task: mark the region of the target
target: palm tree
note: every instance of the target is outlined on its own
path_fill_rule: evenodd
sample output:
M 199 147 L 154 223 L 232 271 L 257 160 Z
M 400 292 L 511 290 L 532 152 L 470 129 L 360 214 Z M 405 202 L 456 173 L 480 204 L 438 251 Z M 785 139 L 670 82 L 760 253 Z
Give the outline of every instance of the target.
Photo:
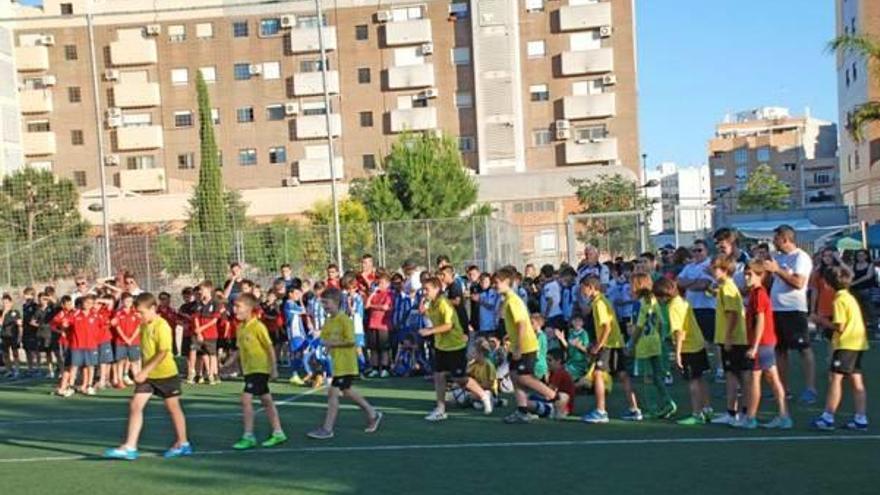
M 867 36 L 855 35 L 845 35 L 837 38 L 829 43 L 829 51 L 835 52 L 840 51 L 843 55 L 850 54 L 859 56 L 867 61 L 869 67 L 874 67 L 880 64 L 880 42 Z M 846 127 L 853 140 L 860 142 L 864 139 L 864 127 L 871 123 L 880 123 L 880 101 L 870 101 L 855 107 L 848 115 Z

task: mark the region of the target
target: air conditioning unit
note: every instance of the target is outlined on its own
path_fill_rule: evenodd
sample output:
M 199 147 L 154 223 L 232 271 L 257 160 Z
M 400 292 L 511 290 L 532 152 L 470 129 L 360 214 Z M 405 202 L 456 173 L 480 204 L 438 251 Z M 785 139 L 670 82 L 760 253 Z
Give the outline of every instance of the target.
M 393 17 L 391 11 L 385 10 L 381 11 L 376 12 L 376 18 L 377 22 L 382 23 L 390 22 L 391 21 Z
M 46 75 L 41 78 L 43 86 L 55 86 L 57 82 L 57 80 L 56 76 L 52 75 Z
M 280 26 L 285 29 L 290 29 L 296 25 L 296 15 L 282 15 L 280 18 Z
M 571 129 L 565 128 L 557 128 L 555 132 L 555 136 L 556 140 L 565 140 L 569 139 L 571 135 L 570 130 Z
M 107 124 L 108 128 L 117 128 L 122 126 L 122 117 L 120 116 L 109 116 L 107 119 Z
M 600 37 L 606 38 L 611 36 L 612 34 L 612 28 L 610 25 L 600 26 L 599 33 Z
M 299 112 L 299 107 L 298 103 L 294 102 L 289 102 L 284 104 L 285 115 L 290 116 L 297 115 Z
M 161 34 L 161 25 L 159 24 L 149 24 L 145 26 L 145 34 L 148 36 L 156 36 L 160 34 Z
M 109 154 L 104 156 L 104 165 L 107 166 L 118 166 L 120 162 L 120 158 L 119 155 L 113 154 Z
M 425 43 L 421 45 L 421 53 L 422 55 L 426 55 L 433 54 L 434 50 L 434 46 L 433 43 Z
M 106 115 L 107 119 L 116 117 L 119 118 L 122 116 L 121 109 L 117 107 L 111 107 L 106 110 Z
M 430 99 L 439 97 L 439 92 L 437 88 L 428 88 L 418 93 L 417 99 Z
M 254 64 L 250 65 L 249 70 L 250 75 L 260 75 L 262 72 L 262 65 L 260 64 Z
M 556 120 L 554 125 L 557 130 L 562 129 L 570 129 L 570 121 L 568 120 L 563 119 L 559 120 Z
M 617 83 L 617 79 L 615 75 L 606 75 L 602 77 L 602 84 L 606 86 L 610 85 L 614 85 Z
M 104 79 L 107 81 L 115 81 L 119 79 L 119 74 L 120 76 L 119 70 L 115 69 L 108 69 L 104 71 Z
M 300 180 L 296 177 L 287 177 L 282 180 L 282 183 L 284 187 L 295 187 L 300 185 Z
M 594 142 L 592 139 L 580 138 L 582 139 L 577 139 L 575 140 L 576 144 L 588 144 Z
M 38 40 L 39 45 L 47 46 L 51 46 L 55 44 L 55 39 L 53 35 L 42 35 Z

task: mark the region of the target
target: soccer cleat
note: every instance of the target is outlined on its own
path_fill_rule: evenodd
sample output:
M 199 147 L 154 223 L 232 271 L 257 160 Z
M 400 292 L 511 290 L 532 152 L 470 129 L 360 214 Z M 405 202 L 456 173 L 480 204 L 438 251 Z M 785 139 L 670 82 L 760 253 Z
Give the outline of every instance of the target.
M 205 378 L 201 376 L 198 376 L 195 381 L 197 385 L 202 385 L 206 383 Z
M 365 433 L 374 433 L 378 430 L 383 418 L 384 418 L 384 414 L 380 411 L 376 410 L 374 413 L 374 416 L 372 420 L 365 429 Z
M 96 394 L 97 393 L 95 388 L 93 387 L 88 387 L 85 392 L 85 395 L 90 396 L 95 396 Z
M 164 459 L 168 459 L 193 455 L 193 449 L 190 443 L 186 442 L 177 447 L 172 447 L 167 450 L 163 455 Z
M 284 432 L 274 432 L 269 438 L 262 442 L 261 446 L 265 448 L 271 448 L 282 444 L 286 442 L 288 438 Z
M 607 412 L 603 411 L 594 410 L 581 417 L 582 422 L 590 424 L 604 424 L 609 422 L 609 418 Z
M 853 420 L 849 421 L 845 426 L 847 430 L 864 432 L 868 431 L 868 422 L 859 422 L 853 419 Z
M 127 376 L 123 378 L 123 381 L 124 385 L 129 386 L 131 386 L 135 383 Z
M 642 413 L 639 409 L 630 409 L 621 416 L 621 419 L 625 421 L 629 421 L 636 422 L 641 421 L 645 418 Z
M 731 427 L 739 429 L 745 429 L 749 430 L 756 429 L 758 425 L 756 418 L 750 418 L 744 415 L 739 417 L 736 421 L 730 424 Z
M 294 373 L 290 378 L 289 383 L 296 386 L 303 386 L 305 383 L 302 379 L 298 374 Z
M 485 391 L 481 399 L 481 402 L 483 406 L 483 411 L 484 415 L 492 415 L 494 408 L 493 401 L 493 397 L 491 392 Z
M 793 428 L 793 422 L 791 418 L 786 416 L 778 416 L 773 418 L 770 422 L 759 425 L 761 428 L 768 429 L 778 429 L 787 430 Z
M 220 378 L 215 375 L 210 377 L 209 376 L 208 383 L 210 385 L 217 385 L 221 383 L 221 382 Z
M 438 409 L 435 409 L 425 417 L 424 420 L 431 422 L 436 422 L 445 421 L 448 417 L 447 413 Z
M 691 415 L 687 417 L 677 421 L 676 424 L 683 426 L 691 426 L 702 425 L 706 424 L 706 418 L 701 414 L 697 415 Z
M 389 378 L 390 376 L 390 374 L 388 370 L 387 369 L 383 369 L 379 374 L 380 378 Z
M 710 421 L 711 424 L 718 425 L 725 425 L 729 426 L 736 422 L 736 417 L 731 415 L 726 412 L 719 414 L 715 415 Z
M 809 389 L 805 389 L 801 394 L 799 398 L 799 402 L 806 405 L 812 405 L 816 403 L 818 399 L 818 395 L 817 395 L 816 391 Z
M 812 428 L 824 431 L 831 431 L 835 430 L 835 426 L 833 422 L 829 422 L 821 416 L 819 416 L 810 423 Z
M 661 419 L 669 419 L 673 417 L 677 412 L 677 405 L 674 401 L 670 401 L 668 404 L 659 411 L 657 416 Z
M 312 439 L 319 440 L 328 440 L 334 437 L 334 431 L 325 430 L 322 426 L 308 433 L 307 432 L 307 436 Z
M 371 369 L 365 376 L 367 378 L 378 378 L 379 376 L 379 371 L 375 369 Z
M 235 450 L 247 450 L 255 448 L 257 445 L 256 439 L 251 435 L 245 435 L 234 444 L 232 448 Z
M 527 424 L 532 422 L 535 418 L 535 416 L 527 413 L 523 413 L 517 410 L 507 416 L 503 419 L 504 423 L 509 424 Z
M 122 448 L 111 448 L 113 449 L 108 449 L 104 452 L 103 457 L 107 459 L 118 460 L 125 460 L 132 461 L 136 460 L 139 456 L 138 449 Z

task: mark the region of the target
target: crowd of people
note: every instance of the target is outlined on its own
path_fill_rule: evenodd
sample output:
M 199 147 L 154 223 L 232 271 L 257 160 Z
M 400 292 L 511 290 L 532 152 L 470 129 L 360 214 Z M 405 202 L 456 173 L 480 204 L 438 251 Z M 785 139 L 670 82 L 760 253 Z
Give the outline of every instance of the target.
M 627 404 L 618 417 L 626 421 L 673 420 L 683 426 L 721 424 L 744 429 L 792 429 L 791 402 L 794 395 L 790 354 L 798 353 L 803 386 L 796 400 L 807 405 L 817 403 L 815 340 L 829 340 L 831 352 L 824 412 L 812 421 L 812 428 L 834 430 L 844 382 L 851 385 L 855 413 L 844 426 L 858 431 L 868 429 L 862 360 L 873 324 L 871 293 L 878 276 L 866 250 L 851 258 L 825 248 L 813 258 L 798 247 L 793 228 L 783 225 L 775 229 L 772 244 L 756 244 L 749 254 L 739 248 L 737 232 L 723 227 L 711 240 L 641 254 L 637 259 L 600 261 L 600 251 L 588 245 L 579 265 L 503 267 L 490 274 L 470 265 L 460 276 L 446 256 L 439 256 L 433 269 L 423 271 L 409 261 L 394 272 L 375 267 L 371 255 L 362 257 L 360 270 L 342 272 L 332 263 L 318 281 L 296 277 L 288 264 L 266 288 L 244 277 L 241 265 L 233 263 L 223 286 L 207 281 L 181 291 L 181 304 L 175 307 L 170 293 L 143 293 L 130 272 L 91 286 L 84 277 L 77 279 L 75 293 L 59 297 L 52 287 L 25 290 L 20 310 L 10 295 L 3 295 L 2 344 L 7 379 L 25 375 L 57 379 L 56 395 L 95 394 L 106 387 L 134 387 L 127 440 L 107 453 L 110 458 L 135 459 L 145 404 L 153 394 L 164 399 L 178 437 L 167 457 L 192 454 L 180 401 L 181 383 L 210 385 L 243 376 L 243 435 L 233 448 L 255 448 L 253 399 L 259 397 L 274 433 L 261 445 L 271 447 L 287 441 L 269 389 L 282 366 L 294 386 L 329 387 L 326 421 L 307 435 L 318 440 L 333 438 L 340 398 L 350 399 L 365 412 L 368 433 L 376 432 L 384 416 L 352 387 L 355 379 L 423 376 L 433 383 L 437 401 L 424 419 L 434 422 L 447 420 L 447 406 L 471 407 L 489 416 L 512 396 L 515 408 L 503 418 L 505 423 L 527 423 L 543 418 L 561 419 L 574 413 L 576 401 L 593 401 L 581 421 L 593 424 L 610 422 L 606 398 L 618 386 Z M 690 409 L 681 413 L 668 388 L 678 379 L 687 384 Z M 764 382 L 773 398 L 774 419 L 757 423 Z M 725 384 L 724 404 L 716 412 L 708 389 L 711 380 Z

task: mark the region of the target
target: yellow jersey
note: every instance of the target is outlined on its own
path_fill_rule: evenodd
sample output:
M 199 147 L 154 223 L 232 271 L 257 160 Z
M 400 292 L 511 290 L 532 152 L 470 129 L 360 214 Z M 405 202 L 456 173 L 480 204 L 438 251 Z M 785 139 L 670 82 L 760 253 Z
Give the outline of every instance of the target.
M 660 337 L 661 325 L 660 306 L 655 297 L 652 296 L 640 299 L 640 308 L 637 319 L 636 326 L 642 330 L 635 348 L 635 357 L 638 359 L 644 359 L 659 356 L 661 353 L 661 344 Z
M 682 344 L 682 353 L 692 353 L 699 352 L 705 348 L 705 342 L 701 331 L 692 308 L 686 300 L 679 296 L 676 296 L 669 300 L 668 307 L 670 331 L 674 338 L 676 333 L 683 333 L 684 337 Z
M 463 349 L 467 346 L 468 339 L 463 330 L 455 309 L 445 296 L 440 295 L 436 300 L 430 302 L 426 315 L 434 327 L 448 324 L 452 326 L 448 332 L 434 334 L 434 345 L 437 350 L 446 352 L 455 351 Z
M 734 345 L 748 345 L 746 329 L 743 299 L 739 289 L 731 278 L 727 278 L 719 285 L 716 301 L 715 343 L 723 345 L 727 342 L 727 328 L 728 324 L 727 317 L 727 312 L 735 312 L 738 316 L 737 322 L 733 330 L 730 342 Z
M 610 325 L 610 332 L 605 343 L 605 347 L 611 349 L 618 349 L 623 347 L 623 340 L 616 314 L 613 307 L 604 294 L 600 294 L 593 298 L 591 305 L 596 335 L 598 341 L 602 327 L 606 325 Z
M 506 333 L 509 340 L 511 352 L 518 349 L 521 354 L 537 353 L 539 346 L 537 336 L 532 326 L 529 313 L 525 304 L 519 296 L 513 291 L 509 290 L 503 295 L 504 299 L 501 311 L 505 326 Z M 524 336 L 519 334 L 518 325 L 524 323 L 526 327 Z
M 237 332 L 236 339 L 242 371 L 244 375 L 259 373 L 264 374 L 269 374 L 272 369 L 272 359 L 269 351 L 272 347 L 272 343 L 267 329 L 263 323 L 256 317 L 252 317 L 249 321 L 240 327 Z
M 333 377 L 358 376 L 359 372 L 357 361 L 357 353 L 355 347 L 355 342 L 354 323 L 348 316 L 340 312 L 326 320 L 321 332 L 322 338 L 326 341 L 332 341 L 337 344 L 350 344 L 345 347 L 329 347 L 328 351 L 331 358 Z
M 178 375 L 178 369 L 174 359 L 173 350 L 173 336 L 172 331 L 168 323 L 162 317 L 158 316 L 150 322 L 142 323 L 140 328 L 141 338 L 141 348 L 143 364 L 151 361 L 155 356 L 164 351 L 165 355 L 159 363 L 148 374 L 148 379 L 156 380 L 170 378 Z
M 869 347 L 866 329 L 860 307 L 854 296 L 847 290 L 838 290 L 833 300 L 833 322 L 841 327 L 839 331 L 834 333 L 832 339 L 832 345 L 834 350 L 866 351 Z
M 470 362 L 467 369 L 468 376 L 474 379 L 483 389 L 491 391 L 497 394 L 497 376 L 496 369 L 492 362 L 486 359 L 481 363 L 475 360 Z

